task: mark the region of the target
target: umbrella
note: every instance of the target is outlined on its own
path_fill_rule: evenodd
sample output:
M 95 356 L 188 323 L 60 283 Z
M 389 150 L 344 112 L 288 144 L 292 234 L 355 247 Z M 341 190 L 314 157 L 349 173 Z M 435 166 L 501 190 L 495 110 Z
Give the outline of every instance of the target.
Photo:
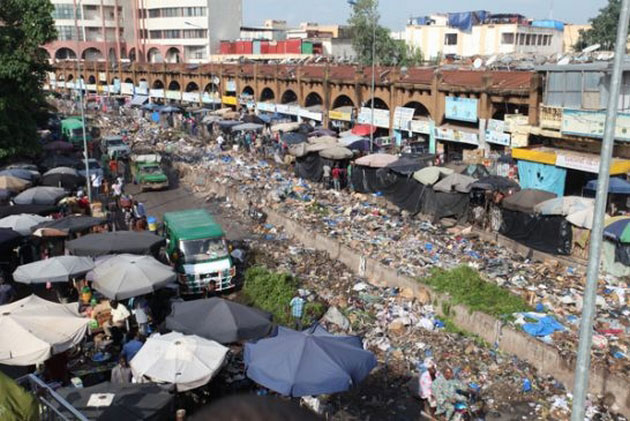
M 505 209 L 529 213 L 533 212 L 536 205 L 542 202 L 556 197 L 556 194 L 537 189 L 524 189 L 513 194 L 502 201 L 502 204 Z
M 380 148 L 377 144 L 373 144 L 371 148 L 370 145 L 370 140 L 366 139 L 361 139 L 355 141 L 348 145 L 347 146 L 348 149 L 353 150 L 364 152 L 367 152 L 371 150 L 376 150 L 377 152 Z
M 311 146 L 313 145 L 308 145 L 305 143 L 301 143 L 297 144 L 291 145 L 288 148 L 288 153 L 293 156 L 298 157 L 302 157 L 309 153 L 307 149 L 307 146 Z
M 242 124 L 236 125 L 232 127 L 232 131 L 257 131 L 261 130 L 264 126 L 265 125 L 253 123 L 244 123 Z
M 245 115 L 242 119 L 243 122 L 248 123 L 254 123 L 258 125 L 264 125 L 265 121 L 258 116 L 254 114 L 247 114 L 249 115 Z
M 353 385 L 360 383 L 378 363 L 372 353 L 362 348 L 361 340 L 357 338 L 330 335 L 324 329 L 317 327 L 300 333 L 280 326 L 277 336 L 245 345 L 244 358 L 247 376 L 256 382 L 283 395 L 295 397 L 313 395 L 329 394 L 346 391 Z
M 321 136 L 319 137 L 310 137 L 308 138 L 308 142 L 312 144 L 337 144 L 339 139 L 335 137 L 329 136 Z
M 121 254 L 105 260 L 97 265 L 93 273 L 93 285 L 95 289 L 110 299 L 122 300 L 150 293 L 176 280 L 176 275 L 172 268 L 161 263 L 151 256 L 140 256 L 128 254 Z
M 375 154 L 367 155 L 354 161 L 356 165 L 364 166 L 374 168 L 383 168 L 392 163 L 398 160 L 398 156 L 394 155 L 380 153 Z
M 6 169 L 0 172 L 0 176 L 9 176 L 19 178 L 26 181 L 33 182 L 37 178 L 34 173 L 28 170 L 15 168 L 13 169 Z
M 630 217 L 623 216 L 621 217 L 611 218 L 605 221 L 604 236 L 605 237 L 615 241 L 618 241 L 622 243 L 630 243 Z
M 318 152 L 321 157 L 333 160 L 341 160 L 348 159 L 352 158 L 354 154 L 351 150 L 344 147 L 340 146 L 333 145 L 333 147 L 327 148 Z
M 59 174 L 68 175 L 79 176 L 79 171 L 74 168 L 73 168 L 62 166 L 58 167 L 56 167 L 50 170 L 43 174 L 43 178 L 44 177 L 51 175 Z
M 286 132 L 284 133 L 295 131 L 300 129 L 300 123 L 294 122 L 290 122 L 292 123 L 282 123 L 276 124 L 271 127 L 272 132 Z
M 166 328 L 187 334 L 192 334 L 226 344 L 244 340 L 258 339 L 267 336 L 272 328 L 271 315 L 256 309 L 231 301 L 214 297 L 209 299 L 203 299 L 185 302 L 175 302 L 172 306 L 172 312 L 166 319 Z
M 360 136 L 369 136 L 370 134 L 375 132 L 377 128 L 376 127 L 369 124 L 359 124 L 354 127 L 351 132 L 352 134 Z
M 470 184 L 476 181 L 476 179 L 462 174 L 453 173 L 435 184 L 432 189 L 436 191 L 448 193 L 455 191 L 461 193 L 470 193 Z
M 427 185 L 432 185 L 439 181 L 441 177 L 447 176 L 453 174 L 454 170 L 448 168 L 432 166 L 423 168 L 417 171 L 413 175 L 414 179 L 422 184 Z
M 18 215 L 13 215 L 5 217 L 0 220 L 0 228 L 9 228 L 21 234 L 26 236 L 31 234 L 31 229 L 36 225 L 48 220 L 49 219 L 38 215 L 28 214 L 20 214 Z
M 73 174 L 57 172 L 58 173 L 49 173 L 45 174 L 42 178 L 42 185 L 46 186 L 55 187 L 61 187 L 68 190 L 74 190 L 80 186 L 85 185 L 86 179 L 82 176 L 77 173 Z
M 0 176 L 0 189 L 7 190 L 14 193 L 18 193 L 22 191 L 31 186 L 31 182 L 24 179 L 8 175 L 3 175 L 5 176 Z
M 132 421 L 143 420 L 164 421 L 172 419 L 171 414 L 174 399 L 174 395 L 154 384 L 121 384 L 105 382 L 86 388 L 67 387 L 56 390 L 69 404 L 90 420 L 103 420 Z M 99 401 L 107 402 L 107 404 L 98 405 Z M 56 407 L 63 412 L 64 408 Z M 113 398 L 110 403 L 109 398 Z
M 319 152 L 328 149 L 341 147 L 337 144 L 323 143 L 308 144 L 302 143 L 297 145 L 292 145 L 292 147 L 304 145 L 305 152 L 308 153 L 315 152 Z
M 49 215 L 58 211 L 58 209 L 56 206 L 44 205 L 9 205 L 5 206 L 0 206 L 0 218 L 12 215 L 17 215 L 25 213 L 30 214 L 36 214 L 42 216 Z
M 8 203 L 10 198 L 13 194 L 11 191 L 5 189 L 1 189 L 0 187 L 0 203 L 2 204 L 6 204 Z
M 319 128 L 309 133 L 310 136 L 315 137 L 323 137 L 327 136 L 334 137 L 336 136 L 336 133 L 332 130 L 321 128 Z
M 163 107 L 160 110 L 161 113 L 178 113 L 182 112 L 182 109 L 180 107 L 173 105 L 167 105 Z
M 592 228 L 594 211 L 594 207 L 589 207 L 591 208 L 586 208 L 582 210 L 577 211 L 566 216 L 567 221 L 576 226 L 579 227 L 591 230 Z
M 147 377 L 152 381 L 175 384 L 178 392 L 190 390 L 207 384 L 221 368 L 224 363 L 228 348 L 216 342 L 193 335 L 186 336 L 177 332 L 172 332 L 164 335 L 157 334 L 150 337 L 130 362 L 131 370 L 136 378 Z
M 49 206 L 57 204 L 62 198 L 68 195 L 68 192 L 62 188 L 46 186 L 38 186 L 25 190 L 14 198 L 13 202 L 18 205 L 47 205 Z
M 610 177 L 608 192 L 615 194 L 630 194 L 630 182 L 618 177 Z M 584 189 L 594 191 L 597 189 L 597 179 L 595 179 L 590 181 L 586 185 Z
M 366 137 L 362 136 L 360 136 L 349 134 L 351 135 L 341 137 L 339 138 L 339 142 L 345 145 L 349 145 L 357 141 L 366 140 Z
M 43 362 L 53 355 L 66 351 L 81 342 L 86 332 L 89 319 L 81 316 L 78 311 L 78 303 L 64 304 L 54 303 L 32 295 L 18 301 L 0 306 L 0 364 L 15 365 L 30 365 Z
M 119 231 L 84 235 L 79 238 L 66 243 L 66 247 L 73 255 L 96 257 L 111 254 L 115 254 L 126 253 L 142 255 L 151 253 L 164 244 L 165 239 L 157 235 L 145 232 Z
M 67 234 L 81 232 L 96 226 L 106 223 L 106 219 L 79 215 L 72 215 L 65 217 L 43 222 L 33 227 L 33 231 L 42 228 L 48 228 L 63 231 Z
M 562 197 L 554 198 L 540 203 L 535 206 L 534 211 L 544 215 L 558 215 L 565 216 L 590 208 L 594 208 L 594 199 L 575 196 L 566 196 Z
M 223 119 L 222 118 L 222 117 L 214 115 L 207 115 L 203 117 L 202 122 L 202 123 L 207 124 L 217 122 Z
M 74 147 L 71 143 L 63 141 L 54 141 L 43 145 L 43 149 L 46 151 L 65 151 L 63 152 L 71 151 L 75 148 Z
M 426 166 L 426 164 L 420 160 L 404 156 L 393 162 L 387 165 L 386 168 L 397 173 L 405 175 L 409 175 L 418 171 Z
M 162 107 L 163 106 L 153 103 L 148 103 L 146 104 L 145 104 L 141 107 L 143 110 L 152 111 L 159 111 Z
M 513 189 L 520 190 L 520 186 L 514 181 L 508 178 L 499 176 L 492 176 L 483 177 L 478 180 L 470 185 L 471 189 L 477 189 L 495 191 L 507 191 Z
M 42 284 L 48 282 L 67 282 L 71 279 L 85 274 L 94 268 L 94 263 L 92 259 L 88 257 L 66 256 L 57 256 L 50 258 L 19 266 L 13 273 L 14 281 L 27 284 Z
M 5 249 L 10 246 L 16 243 L 16 242 L 23 237 L 20 233 L 9 228 L 0 228 L 0 249 Z
M 225 130 L 235 126 L 241 125 L 243 123 L 242 122 L 235 120 L 221 120 L 223 121 L 218 121 L 217 123 L 220 128 Z
M 282 141 L 288 144 L 288 145 L 292 145 L 307 142 L 307 137 L 305 134 L 299 133 L 287 133 L 282 136 Z
M 69 167 L 73 168 L 82 163 L 79 159 L 62 155 L 50 155 L 43 160 L 41 166 L 46 169 L 52 169 L 58 167 Z

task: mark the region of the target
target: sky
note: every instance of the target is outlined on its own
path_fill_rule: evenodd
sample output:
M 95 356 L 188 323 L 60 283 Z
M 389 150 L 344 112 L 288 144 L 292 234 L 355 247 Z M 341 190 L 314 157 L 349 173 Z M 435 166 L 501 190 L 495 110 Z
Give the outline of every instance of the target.
M 437 1 L 405 0 L 380 0 L 381 24 L 393 30 L 402 30 L 410 16 L 422 16 L 439 12 L 457 12 L 475 10 L 487 10 L 494 13 L 518 13 L 535 19 L 548 19 L 552 13 L 553 18 L 570 23 L 587 23 L 588 19 L 597 15 L 598 10 L 606 4 L 609 0 L 443 0 Z M 302 22 L 317 22 L 321 24 L 341 24 L 346 22 L 349 14 L 349 6 L 346 0 L 243 0 L 245 25 L 260 25 L 267 19 L 287 20 L 289 24 L 296 25 Z

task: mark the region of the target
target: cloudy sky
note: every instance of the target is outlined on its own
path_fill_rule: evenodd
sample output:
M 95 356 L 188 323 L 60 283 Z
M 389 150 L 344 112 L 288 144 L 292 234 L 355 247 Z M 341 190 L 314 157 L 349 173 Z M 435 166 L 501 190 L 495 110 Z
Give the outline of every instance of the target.
M 555 19 L 571 23 L 586 23 L 589 17 L 595 16 L 598 10 L 606 4 L 608 0 L 449 0 L 432 1 L 410 0 L 380 0 L 381 23 L 394 30 L 401 30 L 410 16 L 421 16 L 437 12 L 455 12 L 473 10 L 486 10 L 496 13 L 518 13 L 534 18 L 545 19 L 551 16 Z M 262 24 L 264 20 L 270 18 L 287 20 L 291 24 L 298 24 L 306 21 L 323 23 L 345 23 L 348 17 L 349 7 L 346 0 L 244 0 L 244 25 L 257 25 Z

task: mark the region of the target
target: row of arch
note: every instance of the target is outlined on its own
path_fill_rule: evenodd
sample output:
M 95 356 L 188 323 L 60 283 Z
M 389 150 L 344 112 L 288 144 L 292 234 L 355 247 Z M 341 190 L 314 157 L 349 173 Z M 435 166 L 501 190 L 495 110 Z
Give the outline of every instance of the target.
M 146 57 L 146 61 L 150 63 L 180 63 L 182 59 L 180 48 L 174 47 L 168 48 L 164 54 L 156 47 L 152 47 L 147 52 Z M 104 60 L 105 56 L 103 51 L 96 47 L 87 47 L 81 53 L 81 60 L 94 61 Z M 67 47 L 61 47 L 54 52 L 54 58 L 57 60 L 73 60 L 77 58 L 77 53 L 73 48 Z M 125 49 L 121 50 L 121 58 L 133 61 L 137 61 L 137 54 L 135 48 L 131 48 L 127 53 Z M 115 48 L 110 48 L 108 52 L 108 57 L 109 61 L 117 61 L 117 56 Z M 48 52 L 44 50 L 48 58 L 52 58 Z

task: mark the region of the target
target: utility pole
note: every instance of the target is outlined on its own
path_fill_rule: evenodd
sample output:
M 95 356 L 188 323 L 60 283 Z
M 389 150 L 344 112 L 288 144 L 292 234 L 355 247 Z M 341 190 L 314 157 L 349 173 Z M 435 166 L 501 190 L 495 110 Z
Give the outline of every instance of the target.
M 86 174 L 86 183 L 89 203 L 92 203 L 91 182 L 89 170 L 88 152 L 86 130 L 84 105 L 83 90 L 84 83 L 81 77 L 81 58 L 79 34 L 77 25 L 77 75 L 79 82 L 79 93 L 82 124 L 83 143 L 84 151 L 84 158 Z M 81 20 L 83 20 L 83 12 L 81 4 L 81 0 L 78 0 L 78 6 L 75 1 L 75 22 L 77 22 L 77 7 L 81 8 Z
M 588 390 L 594 314 L 598 280 L 607 196 L 608 192 L 610 171 L 610 165 L 612 158 L 620 89 L 623 73 L 623 68 L 630 14 L 630 0 L 622 0 L 616 40 L 615 53 L 611 79 L 603 141 L 600 156 L 600 162 L 590 247 L 586 284 L 580 328 L 580 337 L 575 374 L 571 421 L 583 421 L 585 417 L 585 403 Z

